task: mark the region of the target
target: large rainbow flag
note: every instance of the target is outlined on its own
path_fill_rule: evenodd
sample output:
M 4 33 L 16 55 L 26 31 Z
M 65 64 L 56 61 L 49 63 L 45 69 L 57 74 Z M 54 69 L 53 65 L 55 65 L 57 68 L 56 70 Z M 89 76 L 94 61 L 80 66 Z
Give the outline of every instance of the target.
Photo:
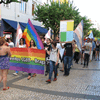
M 26 44 L 28 48 L 30 46 L 30 42 L 32 38 L 34 40 L 36 45 L 38 49 L 44 49 L 44 48 L 43 44 L 38 34 L 35 29 L 30 20 L 29 19 L 26 27 L 22 36 L 22 38 L 26 39 Z
M 44 70 L 45 60 L 45 54 L 46 54 L 45 50 L 34 49 L 30 48 L 29 49 L 27 48 L 11 48 L 12 57 L 11 55 L 10 60 L 10 70 L 25 71 L 23 72 L 31 73 L 44 74 Z

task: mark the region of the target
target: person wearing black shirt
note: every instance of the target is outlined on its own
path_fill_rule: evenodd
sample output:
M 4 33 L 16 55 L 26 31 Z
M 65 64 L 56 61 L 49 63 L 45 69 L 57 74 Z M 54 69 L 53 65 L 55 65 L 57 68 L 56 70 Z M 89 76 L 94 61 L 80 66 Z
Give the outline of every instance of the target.
M 41 40 L 44 46 L 44 50 L 47 45 L 45 42 L 45 38 L 43 37 L 42 36 Z
M 66 52 L 66 55 L 64 57 L 64 76 L 68 76 L 70 71 L 71 66 L 72 62 L 71 64 L 72 60 L 73 52 L 73 45 L 71 44 L 75 41 L 68 41 L 70 42 L 65 42 L 64 46 L 63 47 L 61 41 L 60 43 L 62 48 L 65 48 Z
M 47 76 L 49 72 L 50 68 L 49 67 L 49 59 L 50 55 L 46 52 L 46 66 L 45 76 Z M 49 38 L 48 38 L 46 42 L 47 44 L 45 46 L 45 50 L 48 51 L 46 50 L 50 51 L 52 47 L 51 46 L 51 42 Z

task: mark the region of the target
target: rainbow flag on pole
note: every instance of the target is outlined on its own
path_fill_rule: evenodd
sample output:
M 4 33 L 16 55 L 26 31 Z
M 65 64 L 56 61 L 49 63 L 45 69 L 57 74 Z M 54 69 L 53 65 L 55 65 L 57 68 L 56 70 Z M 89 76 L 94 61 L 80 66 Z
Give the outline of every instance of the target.
M 11 55 L 10 60 L 10 70 L 25 71 L 23 72 L 31 73 L 44 74 L 44 70 L 45 60 L 45 54 L 46 54 L 45 50 L 34 49 L 30 48 L 11 48 L 12 57 Z
M 30 42 L 32 38 L 34 40 L 36 45 L 38 49 L 44 49 L 44 48 L 43 44 L 38 34 L 35 29 L 30 20 L 29 19 L 26 27 L 22 36 L 22 38 L 26 39 L 26 44 L 28 48 L 30 46 Z

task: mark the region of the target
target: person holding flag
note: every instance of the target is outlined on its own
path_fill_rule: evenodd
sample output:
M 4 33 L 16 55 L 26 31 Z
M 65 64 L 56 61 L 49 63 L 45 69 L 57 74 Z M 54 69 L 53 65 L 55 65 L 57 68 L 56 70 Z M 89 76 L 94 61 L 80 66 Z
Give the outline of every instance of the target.
M 61 42 L 60 40 L 60 44 L 62 46 L 60 47 L 65 48 L 66 54 L 64 57 L 64 76 L 68 76 L 69 75 L 72 62 L 73 50 L 73 45 L 74 39 L 73 41 L 65 42 L 64 47 Z

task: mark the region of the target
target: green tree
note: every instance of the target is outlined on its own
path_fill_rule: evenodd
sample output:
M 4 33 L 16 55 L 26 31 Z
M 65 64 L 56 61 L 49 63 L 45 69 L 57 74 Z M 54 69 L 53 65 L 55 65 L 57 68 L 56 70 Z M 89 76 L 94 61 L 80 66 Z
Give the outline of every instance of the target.
M 93 36 L 96 37 L 100 37 L 100 31 L 95 28 L 91 28 L 92 32 L 93 32 Z
M 12 2 L 21 2 L 21 0 L 0 0 L 0 5 L 1 3 L 8 4 Z M 26 2 L 29 0 L 22 0 Z
M 94 24 L 92 23 L 91 23 L 89 19 L 88 20 L 86 16 L 85 16 L 80 19 L 83 19 L 84 25 L 83 29 L 84 35 L 84 36 L 92 29 L 90 27 Z
M 45 28 L 49 29 L 49 27 L 54 31 L 52 32 L 56 35 L 59 34 L 60 26 L 60 20 L 74 20 L 74 29 L 76 28 L 79 23 L 83 18 L 84 22 L 84 27 L 85 31 L 83 32 L 87 33 L 85 32 L 91 25 L 89 22 L 88 24 L 89 20 L 85 18 L 87 17 L 82 17 L 81 18 L 80 13 L 77 8 L 73 6 L 73 3 L 69 3 L 71 4 L 64 2 L 66 3 L 58 4 L 60 3 L 51 2 L 50 6 L 49 4 L 45 4 L 41 6 L 42 5 L 37 5 L 35 10 L 34 13 L 36 17 L 35 16 L 34 20 L 38 20 L 39 21 L 44 23 L 42 24 L 46 27 Z

